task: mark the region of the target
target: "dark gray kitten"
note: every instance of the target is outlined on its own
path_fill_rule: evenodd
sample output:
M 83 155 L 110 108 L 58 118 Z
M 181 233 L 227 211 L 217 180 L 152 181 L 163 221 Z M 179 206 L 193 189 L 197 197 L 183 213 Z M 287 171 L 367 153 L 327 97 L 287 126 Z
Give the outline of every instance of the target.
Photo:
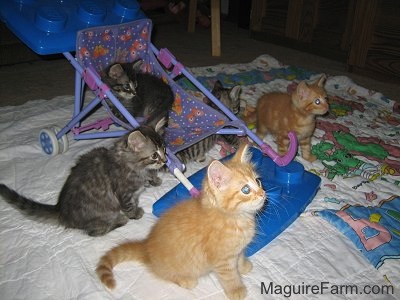
M 144 188 L 151 185 L 160 186 L 161 180 L 156 173 L 166 163 L 165 146 L 163 140 L 158 133 L 166 120 L 162 119 L 154 129 L 149 126 L 143 125 L 119 139 L 108 149 L 104 147 L 97 148 L 81 156 L 71 171 L 61 191 L 56 205 L 49 205 L 39 203 L 20 195 L 3 184 L 0 184 L 0 194 L 7 202 L 20 209 L 25 213 L 39 218 L 44 217 L 58 222 L 68 228 L 75 228 L 85 230 L 89 236 L 101 236 L 118 227 L 125 225 L 129 219 L 140 219 L 144 213 L 142 208 L 138 206 L 138 199 Z
M 217 142 L 219 138 L 221 138 L 233 147 L 237 148 L 240 141 L 238 135 L 218 135 L 214 134 L 177 153 L 176 155 L 183 163 L 187 163 L 191 161 L 196 161 L 203 162 L 206 158 L 206 154 Z M 236 115 L 238 115 L 240 111 L 240 100 L 239 96 L 241 89 L 240 85 L 235 86 L 231 88 L 224 88 L 222 84 L 218 79 L 215 83 L 211 93 Z M 204 98 L 203 102 L 219 111 L 221 110 L 208 98 Z
M 107 68 L 104 75 L 102 77 L 102 81 L 106 83 L 113 91 L 117 98 L 133 117 L 145 119 L 144 123 L 157 123 L 160 119 L 164 118 L 168 119 L 168 114 L 172 106 L 174 99 L 173 93 L 169 85 L 153 74 L 141 72 L 140 67 L 143 63 L 142 59 L 131 63 L 116 63 Z M 120 112 L 111 104 L 112 112 L 119 118 L 126 121 Z

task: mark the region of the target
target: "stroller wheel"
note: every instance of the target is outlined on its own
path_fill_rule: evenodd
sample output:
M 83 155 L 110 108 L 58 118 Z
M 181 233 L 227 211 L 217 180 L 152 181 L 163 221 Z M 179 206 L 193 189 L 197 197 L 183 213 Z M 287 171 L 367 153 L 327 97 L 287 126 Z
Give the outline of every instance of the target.
M 61 138 L 58 141 L 59 149 L 59 153 L 65 153 L 69 148 L 69 142 L 66 134 L 63 134 Z M 61 132 L 61 128 L 57 126 L 53 126 L 55 133 L 56 135 L 60 130 Z
M 63 135 L 58 141 L 56 134 L 60 131 L 59 127 L 54 126 L 50 128 L 45 128 L 40 131 L 39 136 L 39 142 L 41 146 L 44 153 L 51 156 L 55 156 L 62 153 L 66 152 L 68 150 L 69 144 L 66 135 Z

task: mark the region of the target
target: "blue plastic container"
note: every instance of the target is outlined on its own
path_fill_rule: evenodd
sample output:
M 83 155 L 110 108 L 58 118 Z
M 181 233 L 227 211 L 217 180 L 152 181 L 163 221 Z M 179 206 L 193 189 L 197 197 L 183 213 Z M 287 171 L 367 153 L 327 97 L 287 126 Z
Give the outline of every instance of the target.
M 269 243 L 291 224 L 305 209 L 314 197 L 321 183 L 321 179 L 316 175 L 304 170 L 304 168 L 300 163 L 293 161 L 286 166 L 282 167 L 278 166 L 268 157 L 263 155 L 261 151 L 256 148 L 251 148 L 252 156 L 252 160 L 255 164 L 257 170 L 260 175 L 264 190 L 267 192 L 268 202 L 261 212 L 257 214 L 256 220 L 257 224 L 257 232 L 255 237 L 251 243 L 247 247 L 245 252 L 246 256 L 250 256 L 255 253 Z M 153 204 L 153 214 L 159 217 L 161 214 L 181 201 L 191 198 L 190 193 L 181 183 L 171 190 L 160 199 Z M 201 185 L 208 168 L 204 168 L 188 178 L 191 183 L 198 189 L 201 190 Z M 232 158 L 232 155 L 223 159 L 222 161 Z
M 135 0 L 27 0 L 0 0 L 0 17 L 10 30 L 30 48 L 38 54 L 44 55 L 75 51 L 76 45 L 76 33 L 81 29 L 98 26 L 124 23 L 139 19 L 147 18 L 140 8 L 140 4 Z

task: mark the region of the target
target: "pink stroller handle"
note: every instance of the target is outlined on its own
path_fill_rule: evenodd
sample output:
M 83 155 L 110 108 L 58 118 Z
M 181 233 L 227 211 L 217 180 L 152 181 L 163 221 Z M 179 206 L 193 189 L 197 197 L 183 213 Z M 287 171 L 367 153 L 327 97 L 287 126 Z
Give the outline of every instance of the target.
M 290 141 L 288 150 L 286 154 L 282 157 L 273 150 L 270 146 L 265 143 L 261 143 L 260 147 L 263 153 L 269 156 L 277 165 L 281 166 L 285 166 L 289 164 L 294 158 L 297 152 L 298 145 L 297 144 L 297 139 L 296 134 L 292 131 L 291 130 L 288 134 L 289 140 Z

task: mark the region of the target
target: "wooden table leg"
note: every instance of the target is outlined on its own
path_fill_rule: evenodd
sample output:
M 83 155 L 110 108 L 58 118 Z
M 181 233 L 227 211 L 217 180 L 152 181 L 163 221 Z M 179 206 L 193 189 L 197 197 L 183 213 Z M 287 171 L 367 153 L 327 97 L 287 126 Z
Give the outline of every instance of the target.
M 211 0 L 211 36 L 212 52 L 212 56 L 221 56 L 221 52 L 220 19 L 220 0 Z M 190 0 L 189 5 L 188 28 L 188 32 L 195 32 L 196 22 L 197 0 Z
M 195 32 L 196 20 L 197 2 L 197 0 L 190 0 L 189 3 L 189 9 L 188 23 L 188 27 L 187 31 L 192 33 Z
M 211 0 L 211 28 L 212 50 L 212 56 L 221 56 L 221 47 L 220 26 L 220 0 Z

